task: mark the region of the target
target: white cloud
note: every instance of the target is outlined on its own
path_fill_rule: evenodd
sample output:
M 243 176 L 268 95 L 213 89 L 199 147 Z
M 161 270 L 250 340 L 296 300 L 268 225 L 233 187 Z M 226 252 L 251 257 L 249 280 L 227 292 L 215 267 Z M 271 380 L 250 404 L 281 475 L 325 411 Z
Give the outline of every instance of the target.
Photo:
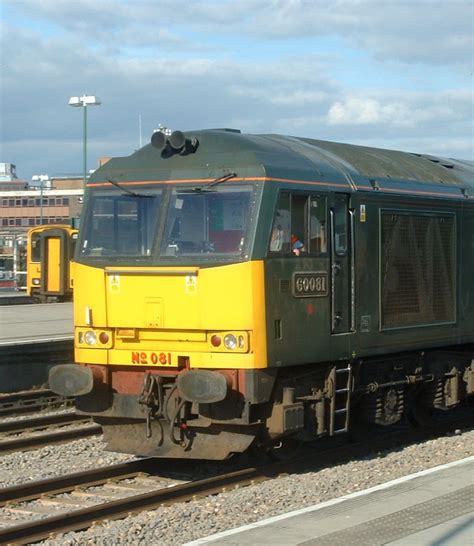
M 348 46 L 364 50 L 380 61 L 399 61 L 409 64 L 423 63 L 437 65 L 450 65 L 463 64 L 472 66 L 474 41 L 473 35 L 474 17 L 474 3 L 470 0 L 331 0 L 255 0 L 224 1 L 196 0 L 191 2 L 175 1 L 138 0 L 133 2 L 124 0 L 62 0 L 2 0 L 7 5 L 14 6 L 18 12 L 46 23 L 50 29 L 54 25 L 57 32 L 75 35 L 86 44 L 113 39 L 118 48 L 149 47 L 155 50 L 160 48 L 190 51 L 204 47 L 208 34 L 225 38 L 233 35 L 258 41 L 291 40 L 326 37 L 335 38 Z
M 101 96 L 102 106 L 91 111 L 89 119 L 90 165 L 101 155 L 123 155 L 137 147 L 138 115 L 142 116 L 144 141 L 159 122 L 181 129 L 230 126 L 251 132 L 272 132 L 403 149 L 466 157 L 466 150 L 472 150 L 473 94 L 465 77 L 459 77 L 458 63 L 471 57 L 470 15 L 473 3 L 414 0 L 390 2 L 359 1 L 241 0 L 237 2 L 159 2 L 148 0 L 69 0 L 2 0 L 12 13 L 4 21 L 0 37 L 2 56 L 2 161 L 16 162 L 20 173 L 65 172 L 80 164 L 82 126 L 79 112 L 67 107 L 68 96 L 85 92 Z
M 383 104 L 377 100 L 369 98 L 350 98 L 343 101 L 337 101 L 332 104 L 329 109 L 327 119 L 329 125 L 362 125 L 387 124 L 402 127 L 412 127 L 419 123 L 428 120 L 431 114 L 424 110 L 417 108 L 413 109 L 406 105 L 399 102 L 395 102 Z

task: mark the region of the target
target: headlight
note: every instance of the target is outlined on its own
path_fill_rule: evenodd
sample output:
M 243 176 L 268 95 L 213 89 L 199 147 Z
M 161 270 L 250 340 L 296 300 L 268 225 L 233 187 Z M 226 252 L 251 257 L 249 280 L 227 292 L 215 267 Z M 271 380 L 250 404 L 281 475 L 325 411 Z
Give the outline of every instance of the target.
M 84 335 L 84 340 L 87 345 L 95 345 L 97 341 L 97 337 L 95 332 L 93 331 L 86 331 Z
M 33 278 L 32 280 L 32 284 L 36 286 L 39 286 L 40 284 L 40 279 L 36 278 Z
M 232 334 L 227 334 L 224 338 L 224 345 L 226 349 L 233 350 L 237 348 L 237 341 L 236 337 Z

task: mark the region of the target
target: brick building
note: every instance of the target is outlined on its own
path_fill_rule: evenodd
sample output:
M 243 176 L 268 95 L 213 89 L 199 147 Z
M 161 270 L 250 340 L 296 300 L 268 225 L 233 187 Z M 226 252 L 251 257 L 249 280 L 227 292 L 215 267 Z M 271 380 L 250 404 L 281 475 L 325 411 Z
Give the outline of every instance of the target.
M 22 228 L 26 230 L 31 227 L 42 224 L 69 223 L 80 216 L 83 199 L 83 184 L 82 177 L 52 177 L 48 182 L 48 187 L 37 187 L 29 186 L 25 190 L 24 186 L 18 189 L 4 189 L 0 182 L 0 228 Z

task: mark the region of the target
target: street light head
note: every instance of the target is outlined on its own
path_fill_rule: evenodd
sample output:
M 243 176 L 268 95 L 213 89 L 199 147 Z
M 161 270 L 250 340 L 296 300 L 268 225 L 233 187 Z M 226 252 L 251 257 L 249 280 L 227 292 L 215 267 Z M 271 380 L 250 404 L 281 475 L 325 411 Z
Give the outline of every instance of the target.
M 86 95 L 84 95 L 80 97 L 80 98 L 84 105 L 90 106 L 93 105 L 100 105 L 101 103 L 100 99 L 98 97 L 94 96 Z
M 38 181 L 42 182 L 49 181 L 49 175 L 33 175 L 32 177 L 32 181 Z
M 68 104 L 71 106 L 77 107 L 82 106 L 82 104 L 80 100 L 80 97 L 76 96 L 74 96 L 70 98 Z
M 68 104 L 71 106 L 77 107 L 86 106 L 99 105 L 102 103 L 98 97 L 89 95 L 84 95 L 82 96 L 74 96 L 69 98 Z

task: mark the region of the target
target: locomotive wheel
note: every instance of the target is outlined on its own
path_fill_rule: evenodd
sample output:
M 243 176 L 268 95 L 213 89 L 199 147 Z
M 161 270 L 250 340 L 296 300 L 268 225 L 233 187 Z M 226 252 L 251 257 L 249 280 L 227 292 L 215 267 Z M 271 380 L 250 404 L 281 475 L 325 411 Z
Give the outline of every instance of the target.
M 410 424 L 415 427 L 430 426 L 437 422 L 443 413 L 441 409 L 436 408 L 435 403 L 439 407 L 442 401 L 442 383 L 439 381 L 425 386 L 423 388 L 412 393 L 411 401 L 407 415 L 407 419 Z
M 422 398 L 414 400 L 408 413 L 407 414 L 407 420 L 412 426 L 417 427 L 429 426 L 434 424 L 439 421 L 442 414 L 443 414 L 443 410 L 435 408 L 426 404 L 426 402 Z

